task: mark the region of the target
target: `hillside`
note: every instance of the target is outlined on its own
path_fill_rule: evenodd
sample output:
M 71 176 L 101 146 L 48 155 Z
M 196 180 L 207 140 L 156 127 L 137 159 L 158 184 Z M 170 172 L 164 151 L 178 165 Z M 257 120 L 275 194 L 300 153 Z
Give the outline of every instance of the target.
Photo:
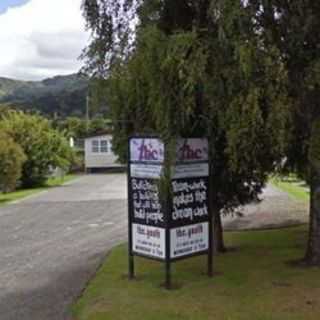
M 89 81 L 86 77 L 75 74 L 65 76 L 58 76 L 37 82 L 22 81 L 5 78 L 0 78 L 0 104 L 5 103 L 13 106 L 19 109 L 37 111 L 45 115 L 50 116 L 57 115 L 61 117 L 72 116 L 81 116 L 85 114 L 86 97 L 88 89 L 88 85 Z

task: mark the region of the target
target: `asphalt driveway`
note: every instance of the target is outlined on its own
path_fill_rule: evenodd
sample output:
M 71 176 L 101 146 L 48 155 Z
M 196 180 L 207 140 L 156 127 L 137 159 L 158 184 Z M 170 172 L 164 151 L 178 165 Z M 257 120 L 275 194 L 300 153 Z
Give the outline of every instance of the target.
M 111 174 L 109 175 L 88 175 L 61 187 L 54 188 L 23 201 L 0 208 L 0 320 L 60 320 L 69 319 L 69 307 L 80 294 L 97 269 L 109 250 L 115 245 L 127 239 L 126 174 Z M 243 216 L 225 217 L 223 223 L 226 230 L 239 230 L 269 228 L 305 223 L 308 221 L 307 204 L 295 201 L 286 194 L 269 185 L 262 196 L 265 201 L 242 208 Z
M 15 204 L 0 208 L 0 320 L 57 320 L 68 319 L 68 308 L 81 292 L 86 284 L 92 276 L 110 248 L 116 244 L 126 240 L 127 221 L 126 216 L 126 176 L 122 174 L 112 174 L 108 175 L 92 175 L 84 176 L 64 186 L 53 189 Z

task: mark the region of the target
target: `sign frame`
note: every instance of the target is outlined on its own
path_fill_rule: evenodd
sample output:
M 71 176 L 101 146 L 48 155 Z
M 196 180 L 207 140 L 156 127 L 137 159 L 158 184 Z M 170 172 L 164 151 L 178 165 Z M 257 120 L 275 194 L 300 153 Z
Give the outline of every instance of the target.
M 207 219 L 192 223 L 184 224 L 172 225 L 173 200 L 174 196 L 171 194 L 164 195 L 166 200 L 162 202 L 162 205 L 159 210 L 163 212 L 164 222 L 158 227 L 164 230 L 164 239 L 158 241 L 164 241 L 163 245 L 165 249 L 164 257 L 160 257 L 155 255 L 150 255 L 139 252 L 133 248 L 133 224 L 139 224 L 133 217 L 134 208 L 133 189 L 132 184 L 134 179 L 149 180 L 156 184 L 160 177 L 150 176 L 142 178 L 132 176 L 132 165 L 142 165 L 165 166 L 165 155 L 166 145 L 155 135 L 133 135 L 128 138 L 127 151 L 128 156 L 127 167 L 128 213 L 128 275 L 129 279 L 133 279 L 135 275 L 134 256 L 137 256 L 165 263 L 165 288 L 171 289 L 171 263 L 192 257 L 203 255 L 207 255 L 207 269 L 209 278 L 213 276 L 213 228 L 212 205 L 209 198 L 212 186 L 211 179 L 211 166 L 209 149 L 207 152 L 207 161 L 198 161 L 198 163 L 208 164 L 208 175 L 205 177 L 206 181 L 206 196 L 205 205 L 208 211 Z M 207 237 L 208 237 L 206 249 L 175 257 L 171 257 L 171 231 L 177 228 L 186 228 L 208 223 Z M 147 140 L 157 140 L 158 145 L 163 145 L 163 155 L 160 149 L 160 160 L 158 161 L 155 157 L 151 157 L 151 161 L 145 161 L 142 159 L 131 159 L 131 142 L 135 139 Z M 202 179 L 202 177 L 197 177 L 192 176 L 181 178 L 182 177 L 171 178 L 172 183 L 179 180 Z M 175 168 L 180 164 L 187 166 L 196 163 L 196 161 L 177 161 Z M 157 228 L 154 224 L 139 223 L 146 228 Z M 186 140 L 195 139 L 208 139 L 201 137 L 197 138 L 181 138 Z M 160 198 L 157 202 L 161 205 Z M 159 195 L 160 191 L 158 188 L 157 194 Z M 153 144 L 150 141 L 150 146 Z M 155 150 L 156 156 L 158 154 Z

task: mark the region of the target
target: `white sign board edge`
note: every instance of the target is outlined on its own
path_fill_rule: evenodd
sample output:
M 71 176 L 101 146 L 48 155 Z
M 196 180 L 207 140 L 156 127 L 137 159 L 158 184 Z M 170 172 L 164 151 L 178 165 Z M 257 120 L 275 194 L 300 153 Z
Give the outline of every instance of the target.
M 209 167 L 208 163 L 190 163 L 188 164 L 179 164 L 173 167 L 172 170 L 172 179 L 193 178 L 209 177 Z
M 158 179 L 160 178 L 163 171 L 163 166 L 159 164 L 160 165 L 154 164 L 130 164 L 130 169 L 131 177 L 136 178 L 141 178 Z

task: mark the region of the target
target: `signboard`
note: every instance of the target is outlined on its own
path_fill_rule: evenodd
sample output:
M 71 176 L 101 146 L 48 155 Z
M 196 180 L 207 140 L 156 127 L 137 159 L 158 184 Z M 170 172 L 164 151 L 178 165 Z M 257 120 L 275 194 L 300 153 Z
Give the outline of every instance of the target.
M 133 233 L 132 243 L 133 251 L 139 254 L 149 256 L 156 257 L 164 259 L 165 257 L 165 230 L 162 228 L 151 227 L 146 225 L 136 224 L 132 225 L 133 230 L 132 235 Z
M 198 252 L 207 251 L 209 248 L 209 222 L 196 224 L 175 228 L 170 230 L 170 239 L 171 243 L 170 248 L 170 257 L 175 258 L 182 257 L 187 255 L 191 255 Z
M 170 254 L 171 259 L 188 256 L 202 252 L 207 253 L 209 248 L 209 205 L 208 198 L 209 186 L 208 141 L 205 139 L 193 139 L 181 139 L 177 141 L 176 154 L 176 164 L 172 171 L 172 187 L 173 195 L 172 204 L 170 242 L 171 243 Z
M 159 197 L 159 189 L 158 182 L 162 173 L 164 158 L 164 145 L 159 139 L 149 138 L 132 138 L 129 142 L 129 170 L 128 174 L 129 178 L 129 220 L 132 225 L 128 229 L 132 229 L 130 234 L 132 245 L 130 249 L 132 253 L 147 256 L 151 258 L 165 259 L 165 247 L 166 239 L 164 213 L 161 207 Z
M 132 138 L 129 143 L 130 145 L 130 161 L 134 162 L 141 163 L 145 162 L 146 164 L 159 163 L 163 163 L 164 159 L 164 145 L 162 141 L 158 139 L 154 138 Z
M 160 139 L 149 137 L 134 137 L 129 140 L 128 182 L 129 220 L 129 263 L 133 275 L 133 255 L 139 255 L 154 259 L 165 261 L 169 271 L 171 261 L 199 254 L 207 254 L 212 268 L 212 241 L 212 225 L 209 207 L 209 156 L 207 139 L 192 138 L 188 139 L 179 139 L 176 144 L 175 163 L 170 169 L 171 175 L 171 191 L 169 195 L 161 195 L 161 199 L 168 199 L 166 204 L 161 204 L 160 197 L 159 183 L 163 173 L 165 160 L 165 145 Z

